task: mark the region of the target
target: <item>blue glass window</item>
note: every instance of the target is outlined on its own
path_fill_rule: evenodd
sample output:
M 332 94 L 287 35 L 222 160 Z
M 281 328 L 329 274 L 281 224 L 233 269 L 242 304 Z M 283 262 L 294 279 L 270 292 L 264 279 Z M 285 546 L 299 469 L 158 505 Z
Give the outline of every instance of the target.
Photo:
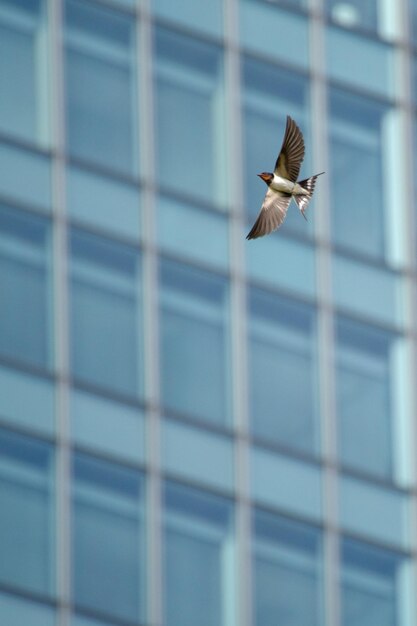
M 340 318 L 337 324 L 337 402 L 339 441 L 339 452 L 342 463 L 355 468 L 387 477 L 392 473 L 392 447 L 391 409 L 390 352 L 394 337 L 387 332 Z
M 255 174 L 264 171 L 272 171 L 281 145 L 284 133 L 286 117 L 289 111 L 305 133 L 306 143 L 312 145 L 309 141 L 308 96 L 308 82 L 293 72 L 286 71 L 272 65 L 246 58 L 243 64 L 243 73 L 242 78 L 244 86 L 243 116 L 244 130 L 244 165 L 245 205 L 251 220 L 257 215 L 260 209 L 266 189 L 265 185 Z M 286 220 L 286 226 L 302 232 L 306 232 L 306 224 L 297 211 L 289 210 Z M 307 154 L 302 171 L 309 171 L 309 154 Z
M 346 1 L 336 0 L 326 0 L 327 10 L 333 21 L 347 28 L 363 28 L 372 31 L 376 31 L 378 23 L 378 0 L 350 0 Z
M 342 546 L 342 591 L 341 596 L 342 626 L 399 626 L 398 614 L 397 610 L 398 596 L 400 590 L 399 579 L 401 564 L 401 558 L 396 554 L 350 540 L 344 540 Z
M 319 626 L 323 625 L 322 604 L 322 569 L 321 540 L 319 531 L 306 525 L 257 510 L 254 516 L 254 622 L 255 626 L 276 626 L 280 624 L 287 626 Z
M 46 595 L 53 594 L 55 573 L 54 562 L 54 529 L 53 460 L 51 447 L 45 443 L 9 432 L 0 430 L 0 564 L 0 582 Z
M 318 450 L 319 440 L 316 405 L 317 381 L 315 313 L 311 307 L 293 302 L 280 296 L 253 288 L 250 293 L 249 302 L 249 382 L 251 429 L 254 434 L 268 441 L 273 441 L 297 449 L 314 453 Z
M 72 373 L 76 379 L 131 396 L 137 396 L 141 389 L 140 364 L 141 344 L 141 313 L 139 307 L 139 254 L 132 248 L 95 236 L 74 230 L 71 237 L 71 346 Z
M 226 280 L 213 274 L 176 263 L 164 261 L 161 266 L 160 278 L 161 282 L 161 365 L 162 401 L 166 408 L 217 423 L 224 423 L 228 421 L 230 410 L 230 402 L 228 318 L 229 313 L 227 284 Z
M 330 98 L 330 123 L 331 207 L 333 239 L 336 244 L 360 253 L 380 258 L 384 256 L 385 247 L 384 224 L 385 201 L 382 162 L 384 146 L 383 137 L 383 128 L 384 116 L 388 109 L 381 103 L 349 94 L 333 88 Z
M 136 104 L 133 60 L 134 56 L 134 20 L 125 16 L 89 3 L 76 0 L 67 0 L 66 5 L 66 44 L 67 100 L 66 105 L 68 144 L 71 155 L 132 175 L 137 174 L 137 153 L 136 146 L 137 126 L 135 116 Z
M 47 102 L 45 97 L 47 73 L 46 63 L 47 53 L 46 45 L 47 29 L 45 3 L 41 0 L 0 0 L 0 132 L 12 135 L 22 139 L 38 143 L 45 143 L 47 136 L 47 121 L 48 117 Z
M 0 293 L 2 294 L 0 312 L 0 354 L 11 359 L 42 367 L 48 367 L 51 363 L 51 338 L 52 316 L 49 297 L 51 278 L 50 274 L 49 223 L 46 219 L 0 205 Z
M 158 184 L 189 193 L 196 197 L 212 203 L 221 203 L 225 198 L 224 188 L 226 168 L 225 153 L 225 138 L 222 57 L 220 48 L 162 29 L 156 29 L 156 78 L 157 168 Z
M 165 602 L 164 607 L 164 626 L 227 626 L 226 616 L 235 582 L 230 577 L 233 566 L 233 549 L 231 529 L 231 520 L 232 508 L 229 501 L 172 483 L 167 483 L 164 497 L 165 511 L 164 536 L 165 544 L 164 567 Z
M 143 489 L 142 478 L 138 472 L 107 462 L 77 454 L 74 460 L 73 516 L 73 588 L 74 600 L 77 608 L 92 609 L 95 613 L 136 623 L 144 617 L 144 572 L 143 515 L 142 509 Z

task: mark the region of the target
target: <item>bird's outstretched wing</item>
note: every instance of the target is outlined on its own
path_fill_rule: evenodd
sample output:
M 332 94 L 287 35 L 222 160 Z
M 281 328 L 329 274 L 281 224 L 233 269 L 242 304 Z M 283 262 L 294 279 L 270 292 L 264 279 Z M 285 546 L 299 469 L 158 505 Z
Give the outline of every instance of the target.
M 296 182 L 299 174 L 300 168 L 305 152 L 305 148 L 303 136 L 299 128 L 293 119 L 287 115 L 287 120 L 285 133 L 281 149 L 275 164 L 275 174 L 282 177 L 290 180 Z
M 261 210 L 252 228 L 246 238 L 248 240 L 257 238 L 265 235 L 277 229 L 283 222 L 286 216 L 287 210 L 291 200 L 291 195 L 268 188 Z

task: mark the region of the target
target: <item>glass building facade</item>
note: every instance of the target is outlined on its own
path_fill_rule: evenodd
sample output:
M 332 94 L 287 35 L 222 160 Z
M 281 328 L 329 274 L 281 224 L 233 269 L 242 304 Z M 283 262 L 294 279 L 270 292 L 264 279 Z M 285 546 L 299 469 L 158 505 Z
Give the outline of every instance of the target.
M 405 0 L 0 0 L 0 623 L 10 626 L 415 626 L 417 622 L 417 210 L 415 181 L 417 164 L 417 1 Z M 280 231 L 253 243 L 244 240 L 266 190 L 255 173 L 272 168 L 289 113 L 305 133 L 307 152 L 302 175 L 323 170 L 306 223 L 293 205 Z

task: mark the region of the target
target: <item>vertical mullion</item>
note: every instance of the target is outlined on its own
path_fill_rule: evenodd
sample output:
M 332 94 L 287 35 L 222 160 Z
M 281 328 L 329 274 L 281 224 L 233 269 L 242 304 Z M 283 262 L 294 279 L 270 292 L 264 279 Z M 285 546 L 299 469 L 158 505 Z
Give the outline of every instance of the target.
M 341 620 L 340 607 L 340 571 L 337 490 L 338 486 L 337 463 L 337 433 L 335 396 L 334 319 L 334 311 L 332 299 L 331 248 L 330 215 L 329 170 L 327 111 L 327 97 L 325 71 L 325 45 L 324 0 L 316 0 L 312 10 L 310 25 L 311 97 L 313 153 L 314 169 L 325 170 L 327 174 L 321 182 L 320 195 L 320 208 L 315 215 L 317 243 L 316 248 L 316 273 L 318 305 L 318 336 L 320 413 L 321 417 L 323 472 L 324 556 L 324 618 L 327 626 L 338 626 Z
M 56 400 L 56 438 L 57 442 L 56 457 L 56 524 L 58 619 L 59 626 L 68 626 L 70 622 L 71 592 L 71 548 L 70 465 L 69 382 L 69 319 L 68 270 L 68 228 L 66 212 L 65 173 L 66 138 L 64 112 L 65 106 L 63 36 L 64 0 L 49 0 L 49 6 L 51 54 L 50 55 L 52 139 L 53 143 L 52 184 L 53 206 L 53 285 L 54 300 L 55 364 L 57 375 Z
M 143 267 L 144 345 L 145 381 L 145 396 L 147 407 L 147 562 L 147 621 L 154 626 L 159 626 L 163 623 L 162 554 L 162 537 L 161 500 L 162 486 L 160 462 L 160 437 L 161 423 L 159 389 L 158 288 L 158 258 L 155 242 L 156 238 L 155 147 L 154 118 L 154 94 L 152 37 L 153 29 L 150 0 L 143 0 L 137 28 L 138 38 L 138 57 L 137 61 L 138 73 L 139 97 L 140 164 L 144 182 L 142 193 Z
M 251 517 L 249 475 L 249 424 L 247 384 L 247 350 L 246 287 L 244 278 L 245 258 L 245 241 L 243 233 L 245 224 L 243 186 L 236 184 L 228 188 L 229 208 L 231 212 L 229 218 L 230 232 L 229 236 L 231 277 L 231 319 L 233 407 L 235 437 L 236 514 L 235 512 L 236 530 L 236 610 L 235 622 L 243 626 L 252 626 L 252 570 L 251 547 Z M 224 0 L 225 36 L 225 70 L 228 140 L 228 181 L 241 181 L 243 168 L 242 151 L 241 90 L 239 44 L 239 9 L 237 0 Z

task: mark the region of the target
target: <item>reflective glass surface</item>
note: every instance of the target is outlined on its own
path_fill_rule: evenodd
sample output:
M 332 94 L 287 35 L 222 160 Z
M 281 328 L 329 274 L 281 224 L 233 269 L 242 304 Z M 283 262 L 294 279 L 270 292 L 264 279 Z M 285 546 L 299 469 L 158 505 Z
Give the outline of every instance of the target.
M 0 132 L 39 144 L 46 143 L 48 133 L 47 122 L 48 118 L 46 90 L 47 70 L 46 62 L 47 56 L 47 39 L 46 6 L 43 0 L 0 0 Z
M 229 324 L 228 292 L 226 280 L 216 275 L 174 262 L 162 261 L 160 273 L 161 294 L 160 309 L 161 341 L 161 370 L 162 402 L 166 408 L 223 425 L 230 420 L 230 372 L 228 328 Z
M 371 547 L 361 543 L 345 539 L 342 545 L 342 591 L 341 596 L 342 626 L 400 626 L 397 607 L 399 590 L 399 577 L 401 566 L 401 558 L 394 553 Z
M 119 235 L 139 240 L 141 228 L 140 219 L 141 215 L 140 196 L 139 188 L 134 184 L 73 166 L 67 170 L 67 198 L 69 215 L 79 223 L 94 227 L 107 232 L 111 235 Z
M 135 249 L 73 229 L 71 237 L 71 353 L 72 372 L 75 378 L 102 387 L 131 396 L 137 396 L 141 389 L 141 314 L 139 306 L 139 257 Z
M 378 0 L 350 0 L 346 1 L 336 0 L 326 0 L 326 7 L 329 14 L 334 21 L 347 28 L 356 28 L 360 27 L 373 31 L 377 30 L 378 18 Z
M 41 209 L 51 209 L 51 182 L 50 161 L 49 157 L 43 154 L 28 150 L 10 143 L 0 143 L 0 191 L 1 195 L 12 200 Z
M 340 522 L 343 529 L 370 539 L 376 541 L 400 548 L 406 548 L 409 544 L 409 530 L 407 521 L 409 512 L 407 499 L 403 491 L 347 476 L 341 476 L 339 486 L 339 508 Z
M 195 197 L 213 203 L 222 203 L 225 199 L 226 156 L 225 141 L 224 98 L 222 52 L 219 47 L 200 42 L 196 39 L 182 36 L 161 28 L 156 30 L 155 44 L 156 48 L 156 116 L 157 182 L 161 185 L 191 194 Z
M 0 569 L 0 582 L 45 595 L 52 595 L 55 584 L 54 549 L 55 538 L 53 480 L 54 471 L 52 449 L 48 444 L 1 429 L 0 434 Z
M 391 373 L 391 353 L 395 337 L 381 330 L 340 318 L 337 324 L 336 372 L 337 404 L 339 443 L 339 453 L 341 462 L 352 467 L 387 478 L 391 476 L 393 469 L 392 447 L 393 443 Z
M 72 573 L 73 595 L 76 606 L 92 610 L 100 615 L 116 618 L 132 623 L 136 623 L 144 618 L 143 572 L 145 557 L 143 538 L 143 517 L 142 506 L 143 490 L 142 479 L 139 472 L 111 463 L 78 454 L 74 457 L 73 472 L 73 518 L 72 523 L 73 545 L 73 569 Z
M 321 490 L 322 472 L 318 464 L 305 462 L 293 457 L 257 447 L 251 447 L 251 496 L 257 503 L 296 515 L 318 520 L 322 519 L 322 497 Z
M 233 547 L 231 531 L 231 520 L 232 508 L 227 500 L 168 482 L 165 486 L 164 501 L 165 510 L 164 523 L 164 540 L 165 544 L 164 563 L 164 626 L 228 626 L 227 616 L 229 608 L 233 601 L 234 582 L 230 577 L 233 570 Z
M 306 17 L 300 13 L 287 10 L 290 4 L 301 4 L 296 0 L 284 0 L 281 4 L 280 0 L 240 0 L 240 32 L 242 45 L 247 49 L 297 66 L 307 67 L 309 56 L 309 41 L 308 22 Z
M 384 221 L 385 202 L 382 160 L 384 151 L 383 125 L 387 107 L 378 102 L 355 96 L 333 88 L 330 93 L 330 137 L 331 193 L 330 191 L 333 240 L 337 244 L 367 255 L 379 258 L 384 256 L 385 244 Z M 370 185 L 366 182 L 370 180 L 375 182 Z
M 243 61 L 242 78 L 244 90 L 243 95 L 243 106 L 245 206 L 251 221 L 259 213 L 267 187 L 255 174 L 273 171 L 276 159 L 280 149 L 285 129 L 286 117 L 289 112 L 303 131 L 307 145 L 311 145 L 309 139 L 308 84 L 305 78 L 267 63 L 263 63 L 248 57 Z M 294 206 L 290 206 L 283 229 L 305 233 L 311 231 L 313 222 L 307 223 L 303 220 Z M 306 156 L 301 172 L 308 172 L 310 167 L 311 150 Z
M 12 209 L 0 204 L 0 280 L 2 299 L 0 310 L 0 354 L 9 358 L 45 368 L 51 366 L 51 347 L 52 315 L 50 303 L 50 268 L 49 241 L 50 233 L 48 220 L 25 212 Z
M 51 606 L 42 604 L 35 601 L 10 594 L 4 593 L 0 593 L 0 614 L 4 623 L 8 626 L 21 626 L 25 624 L 30 624 L 30 626 L 56 626 L 56 620 L 55 611 Z
M 317 416 L 316 341 L 315 315 L 313 309 L 305 305 L 299 304 L 277 295 L 253 288 L 250 292 L 249 303 L 249 382 L 251 429 L 254 434 L 268 441 L 273 441 L 295 449 L 313 453 L 318 451 L 319 437 Z
M 135 44 L 134 21 L 122 14 L 103 8 L 98 5 L 77 0 L 66 0 L 66 107 L 68 146 L 70 154 L 112 169 L 133 175 L 137 175 L 137 153 L 136 90 L 133 63 Z
M 55 396 L 54 381 L 50 378 L 46 378 L 0 364 L 0 415 L 2 420 L 16 425 L 29 427 L 43 433 L 53 433 L 55 424 Z
M 254 516 L 254 622 L 255 626 L 276 626 L 281 623 L 287 626 L 323 626 L 322 604 L 322 569 L 321 540 L 319 531 L 306 525 L 268 513 L 257 511 Z
M 137 407 L 124 404 L 78 389 L 73 389 L 70 400 L 71 420 L 71 433 L 75 443 L 86 446 L 91 450 L 96 450 L 134 463 L 143 462 L 145 458 L 145 420 L 142 410 Z
M 164 252 L 173 253 L 182 258 L 201 262 L 226 270 L 228 266 L 229 247 L 228 242 L 228 224 L 227 217 L 223 214 L 205 209 L 200 209 L 193 205 L 165 196 L 160 196 L 158 202 L 158 239 L 160 247 Z
M 223 0 L 212 0 L 204 5 L 204 18 L 201 12 L 202 8 L 200 4 L 194 0 L 176 0 L 175 3 L 170 0 L 152 0 L 153 9 L 156 15 L 178 23 L 217 37 L 221 36 L 223 29 Z
M 198 427 L 167 419 L 163 421 L 162 432 L 162 465 L 165 470 L 177 477 L 182 477 L 222 489 L 232 490 L 234 482 L 234 468 L 233 443 L 231 438 L 210 432 Z

